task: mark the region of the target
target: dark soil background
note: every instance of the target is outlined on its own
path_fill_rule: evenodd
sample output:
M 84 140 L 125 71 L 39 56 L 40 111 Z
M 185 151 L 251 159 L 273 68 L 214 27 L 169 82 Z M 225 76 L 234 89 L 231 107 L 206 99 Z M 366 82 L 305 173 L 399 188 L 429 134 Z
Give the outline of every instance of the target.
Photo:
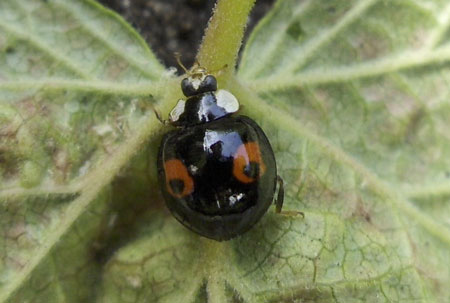
M 198 48 L 201 42 L 206 27 L 216 1 L 210 0 L 97 0 L 101 3 L 117 12 L 125 18 L 146 40 L 159 59 L 167 66 L 173 66 L 179 69 L 173 54 L 178 51 L 182 56 L 183 63 L 188 67 L 192 65 Z M 258 0 L 255 5 L 249 18 L 246 36 L 247 38 L 251 30 L 273 5 L 274 0 Z

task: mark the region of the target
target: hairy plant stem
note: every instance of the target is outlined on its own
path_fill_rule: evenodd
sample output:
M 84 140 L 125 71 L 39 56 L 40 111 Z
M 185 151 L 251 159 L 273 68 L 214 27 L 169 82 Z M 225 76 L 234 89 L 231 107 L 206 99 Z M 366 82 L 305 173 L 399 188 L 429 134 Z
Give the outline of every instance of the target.
M 213 16 L 210 20 L 197 56 L 197 59 L 201 65 L 205 67 L 211 72 L 217 74 L 219 85 L 225 86 L 228 80 L 234 71 L 236 63 L 237 55 L 241 45 L 249 13 L 256 0 L 219 0 L 214 10 Z

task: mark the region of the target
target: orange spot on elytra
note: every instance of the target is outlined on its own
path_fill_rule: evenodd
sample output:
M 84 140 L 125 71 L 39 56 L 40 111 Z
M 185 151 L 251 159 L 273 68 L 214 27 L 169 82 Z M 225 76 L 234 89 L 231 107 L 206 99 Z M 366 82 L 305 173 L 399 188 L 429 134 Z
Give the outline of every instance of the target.
M 173 196 L 177 198 L 182 198 L 192 193 L 194 189 L 194 183 L 192 177 L 189 175 L 186 167 L 181 160 L 176 159 L 172 159 L 165 162 L 164 165 L 165 174 L 167 191 Z M 171 181 L 179 181 L 183 182 L 183 187 L 182 191 L 178 193 L 174 191 L 171 185 Z
M 250 142 L 241 144 L 234 155 L 233 166 L 233 174 L 235 178 L 244 183 L 250 183 L 256 181 L 257 177 L 261 177 L 264 173 L 266 169 L 265 165 L 262 159 L 261 154 L 258 143 L 254 142 Z M 245 174 L 245 169 L 251 162 L 255 163 L 259 165 L 259 176 L 253 178 Z

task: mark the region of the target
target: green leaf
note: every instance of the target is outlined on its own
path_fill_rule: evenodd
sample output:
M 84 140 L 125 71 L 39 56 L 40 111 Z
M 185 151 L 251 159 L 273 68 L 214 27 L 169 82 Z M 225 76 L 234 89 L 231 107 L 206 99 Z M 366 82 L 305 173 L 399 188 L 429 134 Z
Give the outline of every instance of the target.
M 157 61 L 140 36 L 118 16 L 92 1 L 62 1 L 2 0 L 0 4 L 0 269 L 0 302 L 85 302 L 94 298 L 102 268 L 93 258 L 95 242 L 103 226 L 115 197 L 110 185 L 113 178 L 158 128 L 156 120 L 146 108 L 151 95 L 160 99 L 160 87 L 167 82 L 163 68 Z
M 119 250 L 107 265 L 101 302 L 336 302 L 446 302 L 450 300 L 450 206 L 450 155 L 448 81 L 450 7 L 446 1 L 296 1 L 284 0 L 264 19 L 253 33 L 244 51 L 238 77 L 229 87 L 244 105 L 244 111 L 256 119 L 266 131 L 276 151 L 280 172 L 286 183 L 285 209 L 305 211 L 305 218 L 278 216 L 271 211 L 250 232 L 232 241 L 218 243 L 195 236 L 172 220 L 155 216 L 143 229 L 139 240 Z
M 0 5 L 0 269 L 0 302 L 393 302 L 446 302 L 450 300 L 450 154 L 448 80 L 450 7 L 446 1 L 386 1 L 364 0 L 280 1 L 253 32 L 245 48 L 237 76 L 227 84 L 244 106 L 243 112 L 258 120 L 273 144 L 281 174 L 286 184 L 285 210 L 303 210 L 305 218 L 275 215 L 272 209 L 250 232 L 229 242 L 215 242 L 192 234 L 159 207 L 162 202 L 155 184 L 155 163 L 161 128 L 149 107 L 154 102 L 166 113 L 180 96 L 179 81 L 168 76 L 138 35 L 117 16 L 89 0 L 1 0 Z M 107 254 L 122 246 L 105 265 L 92 257 L 98 245 Z M 108 227 L 114 220 L 124 223 L 111 232 Z

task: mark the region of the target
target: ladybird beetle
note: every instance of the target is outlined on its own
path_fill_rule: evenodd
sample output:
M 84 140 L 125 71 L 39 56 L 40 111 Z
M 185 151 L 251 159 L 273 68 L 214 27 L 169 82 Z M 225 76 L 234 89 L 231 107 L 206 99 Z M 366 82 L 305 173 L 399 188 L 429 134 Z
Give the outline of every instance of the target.
M 217 82 L 215 77 L 207 72 L 205 68 L 195 64 L 191 71 L 186 71 L 189 76 L 181 81 L 181 89 L 187 100 L 180 99 L 169 115 L 168 123 L 177 128 L 164 135 L 160 146 L 157 165 L 159 179 L 166 205 L 177 220 L 197 234 L 219 241 L 228 240 L 244 233 L 260 220 L 272 203 L 278 181 L 279 187 L 276 202 L 276 212 L 281 212 L 284 194 L 282 179 L 278 177 L 275 157 L 271 146 L 263 130 L 251 118 L 241 115 L 232 115 L 239 110 L 239 103 L 234 95 L 223 89 L 217 90 Z

